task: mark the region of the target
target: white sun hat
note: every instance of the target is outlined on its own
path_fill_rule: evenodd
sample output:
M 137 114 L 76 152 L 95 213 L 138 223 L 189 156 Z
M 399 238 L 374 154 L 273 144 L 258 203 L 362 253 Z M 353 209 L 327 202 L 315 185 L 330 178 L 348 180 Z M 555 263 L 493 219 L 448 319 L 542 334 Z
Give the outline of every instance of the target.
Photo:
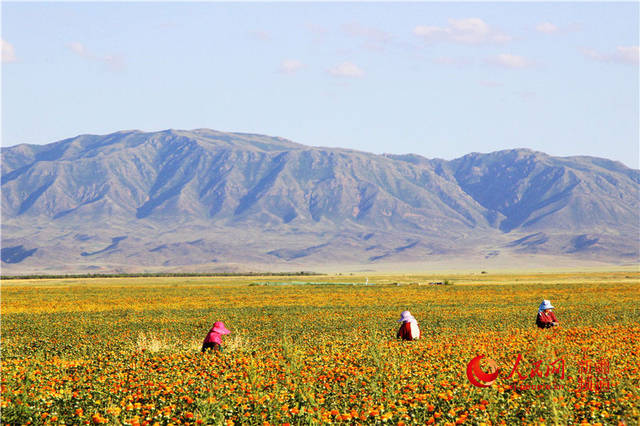
M 539 307 L 539 312 L 549 309 L 554 309 L 554 308 L 549 300 L 543 300 Z
M 416 320 L 409 311 L 403 311 L 401 314 L 401 315 L 400 319 L 396 320 L 399 322 L 405 322 L 410 321 L 408 322 L 416 321 Z

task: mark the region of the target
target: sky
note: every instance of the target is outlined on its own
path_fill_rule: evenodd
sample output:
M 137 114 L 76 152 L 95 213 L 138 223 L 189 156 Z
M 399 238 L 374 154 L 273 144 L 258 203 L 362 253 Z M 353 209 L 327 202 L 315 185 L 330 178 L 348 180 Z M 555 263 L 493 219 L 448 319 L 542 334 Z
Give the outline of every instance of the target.
M 639 169 L 639 3 L 554 2 L 550 3 L 413 2 L 409 3 L 274 2 L 258 3 L 153 3 L 101 2 L 14 3 L 2 1 L 2 147 L 23 143 L 44 144 L 86 133 L 102 134 L 131 129 L 149 131 L 204 128 L 279 136 L 310 146 L 339 147 L 378 153 L 415 153 L 430 158 L 452 159 L 473 152 L 486 152 L 515 148 L 528 148 L 556 156 L 587 155 L 609 158 Z

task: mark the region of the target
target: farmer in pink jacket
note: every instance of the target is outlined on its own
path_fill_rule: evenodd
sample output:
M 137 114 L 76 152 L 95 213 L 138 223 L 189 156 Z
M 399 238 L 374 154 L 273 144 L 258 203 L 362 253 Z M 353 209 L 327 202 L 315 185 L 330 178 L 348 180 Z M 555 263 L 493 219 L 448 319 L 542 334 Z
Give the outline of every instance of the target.
M 203 342 L 202 350 L 203 354 L 207 349 L 211 349 L 217 351 L 222 351 L 222 336 L 231 333 L 225 326 L 223 322 L 219 321 L 214 323 L 214 325 L 205 338 Z

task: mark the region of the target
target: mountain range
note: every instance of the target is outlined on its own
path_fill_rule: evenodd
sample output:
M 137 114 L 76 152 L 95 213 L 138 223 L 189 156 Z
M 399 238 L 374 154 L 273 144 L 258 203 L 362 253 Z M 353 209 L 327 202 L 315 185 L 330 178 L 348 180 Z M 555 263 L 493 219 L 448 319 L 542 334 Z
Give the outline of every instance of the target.
M 414 155 L 381 155 L 345 149 L 309 147 L 279 137 L 198 129 L 154 132 L 124 131 L 106 135 L 83 135 L 44 145 L 19 145 L 2 149 L 2 265 L 4 274 L 23 273 L 176 271 L 319 270 L 346 267 L 374 270 L 392 268 L 426 269 L 434 264 L 462 267 L 541 265 L 634 265 L 640 259 L 640 172 L 610 160 L 585 156 L 560 158 L 525 149 L 505 150 L 486 154 L 474 153 L 449 161 Z

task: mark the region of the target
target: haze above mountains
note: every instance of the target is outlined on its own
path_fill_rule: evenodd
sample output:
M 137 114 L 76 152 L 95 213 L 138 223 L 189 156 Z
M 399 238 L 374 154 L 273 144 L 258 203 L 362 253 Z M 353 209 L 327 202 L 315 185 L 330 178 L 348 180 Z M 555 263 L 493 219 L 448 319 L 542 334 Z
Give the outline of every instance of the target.
M 522 148 L 485 154 L 473 153 L 451 161 L 429 159 L 416 155 L 381 155 L 342 149 L 309 147 L 277 137 L 199 129 L 190 131 L 170 130 L 159 132 L 124 131 L 102 136 L 84 135 L 45 145 L 20 145 L 2 149 L 2 265 L 4 274 L 79 272 L 306 270 L 341 269 L 372 270 L 408 268 L 425 270 L 434 265 L 466 268 L 499 266 L 633 265 L 639 261 L 640 205 L 640 172 L 613 161 L 590 157 L 554 157 Z

